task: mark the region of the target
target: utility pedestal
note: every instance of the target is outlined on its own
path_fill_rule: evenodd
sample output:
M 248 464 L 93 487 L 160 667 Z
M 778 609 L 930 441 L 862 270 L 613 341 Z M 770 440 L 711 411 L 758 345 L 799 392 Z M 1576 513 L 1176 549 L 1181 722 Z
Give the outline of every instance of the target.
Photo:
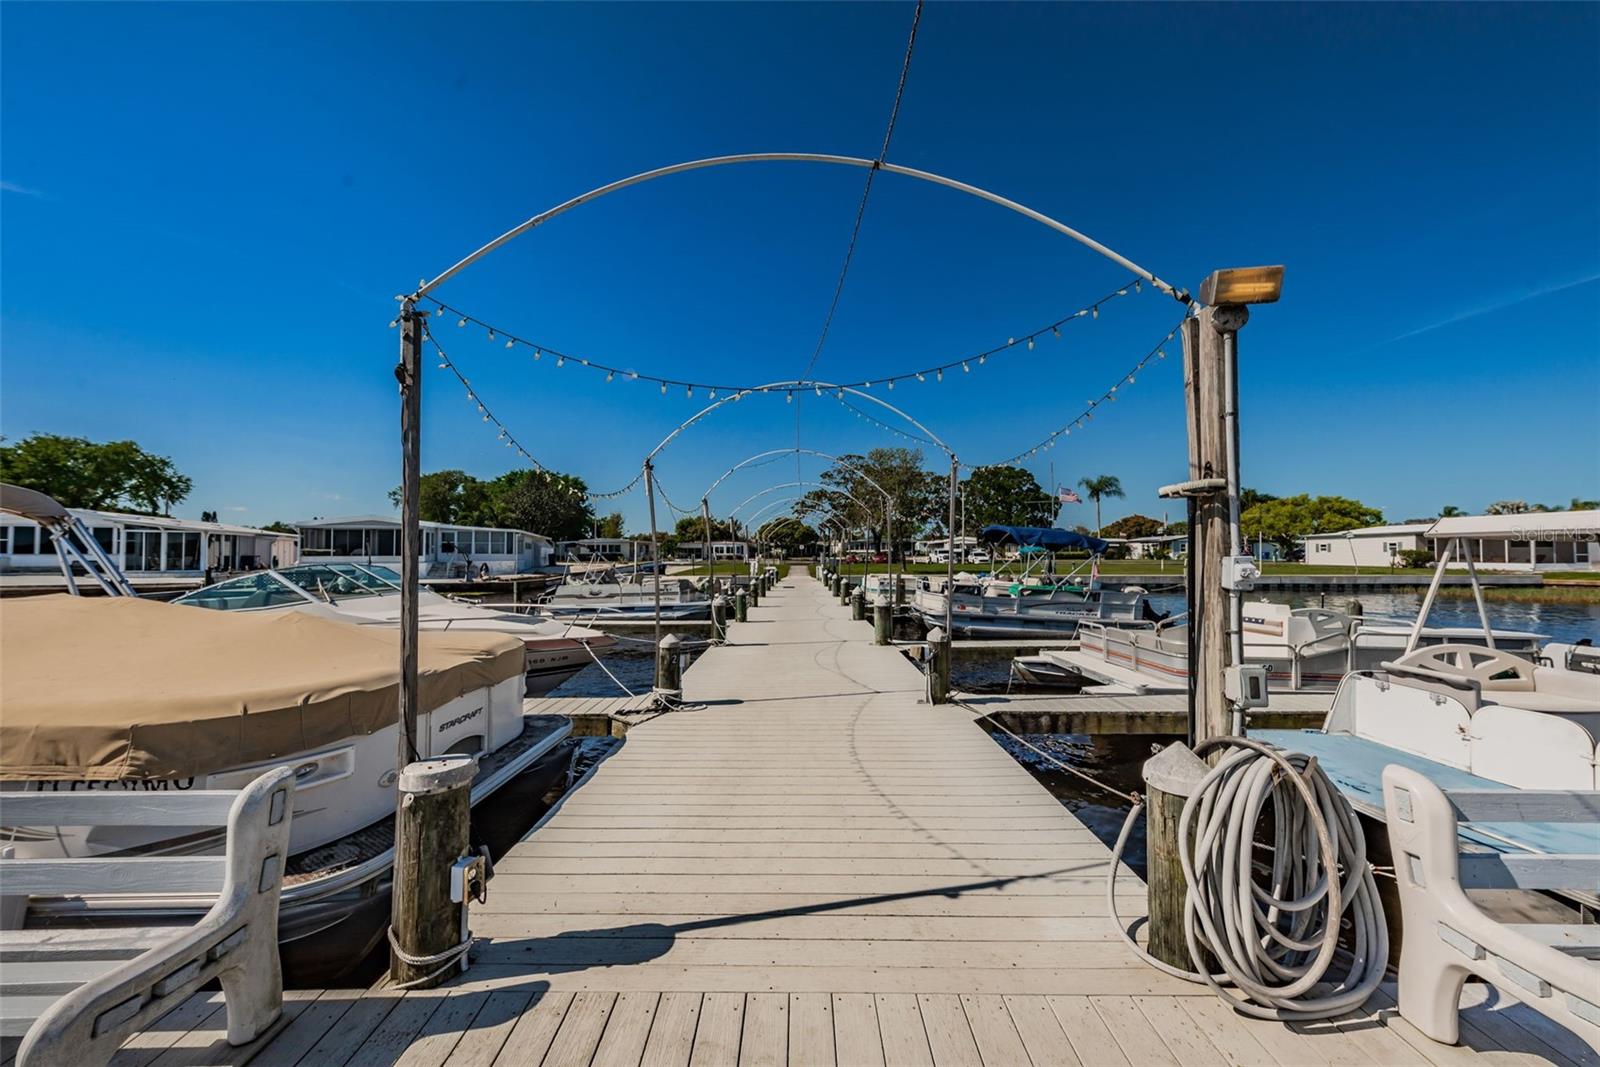
M 747 592 L 743 589 L 739 589 L 735 595 L 735 618 L 737 622 L 743 623 L 747 621 L 748 599 Z
M 459 965 L 448 955 L 466 940 L 465 899 L 451 900 L 457 862 L 470 854 L 470 792 L 477 759 L 466 754 L 410 763 L 403 768 L 398 780 L 398 804 L 391 914 L 390 981 L 413 989 L 432 988 L 466 969 L 466 950 L 459 951 Z M 481 869 L 476 885 L 481 888 Z
M 851 595 L 852 619 L 855 621 L 864 621 L 866 617 L 866 596 L 864 588 L 856 588 Z
M 722 641 L 726 640 L 727 632 L 727 600 L 725 596 L 719 593 L 713 596 L 711 604 L 711 616 L 713 635 L 714 640 Z
M 1148 950 L 1160 961 L 1186 969 L 1194 969 L 1184 930 L 1184 912 L 1187 886 L 1180 859 L 1179 820 L 1184 805 L 1211 768 L 1179 741 L 1165 747 L 1142 766 L 1147 800 L 1147 831 Z

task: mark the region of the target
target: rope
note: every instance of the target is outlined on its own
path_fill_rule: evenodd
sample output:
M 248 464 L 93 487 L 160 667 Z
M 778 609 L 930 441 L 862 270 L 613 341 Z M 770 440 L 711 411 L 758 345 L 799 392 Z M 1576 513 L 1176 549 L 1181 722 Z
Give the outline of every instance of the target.
M 1287 1021 L 1332 1018 L 1364 1004 L 1384 976 L 1389 947 L 1383 909 L 1366 855 L 1365 837 L 1351 807 L 1314 759 L 1299 753 L 1286 754 L 1239 736 L 1202 741 L 1195 754 L 1226 747 L 1234 749 L 1211 770 L 1184 804 L 1177 832 L 1180 858 L 1187 885 L 1183 923 L 1191 959 L 1197 966 L 1210 954 L 1220 962 L 1223 974 L 1184 970 L 1157 959 L 1135 943 L 1116 913 L 1115 884 L 1126 843 L 1144 804 L 1136 802 L 1119 833 L 1106 881 L 1107 910 L 1125 943 L 1145 962 L 1174 977 L 1206 985 L 1237 1011 L 1258 1018 Z M 1269 800 L 1274 834 L 1271 865 L 1263 884 L 1252 861 L 1256 832 Z M 1345 975 L 1315 995 L 1331 968 L 1344 922 L 1350 925 L 1355 945 Z
M 1075 776 L 1137 807 L 1142 804 L 1142 799 L 1137 795 L 1120 790 L 1065 762 L 1047 751 L 1032 744 L 997 720 L 991 714 L 985 713 L 956 698 L 953 702 L 976 715 L 1059 769 Z
M 817 344 L 805 371 L 800 377 L 804 379 L 809 377 L 819 358 L 827 338 L 841 297 L 860 232 L 874 179 L 881 165 L 886 159 L 897 120 L 913 54 L 915 41 L 924 1 L 917 0 L 906 50 L 893 103 L 882 146 L 874 164 L 868 171 L 841 269 Z M 797 412 L 797 442 L 799 433 Z
M 424 976 L 402 983 L 397 983 L 389 987 L 403 990 L 417 987 L 434 979 L 445 973 L 467 955 L 475 940 L 469 933 L 462 942 L 432 955 L 416 956 L 408 953 L 399 944 L 394 928 L 391 924 L 386 927 L 387 938 L 392 951 L 403 963 L 413 967 L 426 967 L 438 963 L 442 965 Z

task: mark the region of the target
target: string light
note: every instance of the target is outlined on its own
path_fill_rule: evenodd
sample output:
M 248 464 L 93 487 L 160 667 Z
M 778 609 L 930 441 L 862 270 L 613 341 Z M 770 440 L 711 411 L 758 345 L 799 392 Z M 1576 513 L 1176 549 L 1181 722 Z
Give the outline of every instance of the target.
M 432 297 L 428 297 L 436 306 L 434 313 L 458 316 L 457 327 L 464 327 L 470 323 L 484 329 L 489 339 L 503 338 L 506 350 L 525 345 L 532 349 L 534 360 L 539 361 L 546 350 L 556 355 L 556 367 L 562 367 L 569 357 L 582 365 L 612 376 L 622 368 L 574 355 L 531 341 L 479 319 Z M 986 364 L 988 356 L 1016 346 L 1018 335 L 1012 335 L 1001 345 L 934 366 L 883 376 L 875 380 L 893 388 L 895 382 L 914 378 L 924 383 L 930 373 L 942 382 L 943 372 L 959 366 L 968 374 L 973 358 L 980 365 Z M 1037 338 L 1048 330 L 1053 338 L 1061 338 L 1061 326 L 1074 319 L 1089 316 L 1098 319 L 1100 306 L 1110 301 L 1142 290 L 1136 278 L 1131 286 L 1126 284 L 1073 312 L 1022 336 L 1031 352 L 1035 349 Z M 687 383 L 635 371 L 627 371 L 631 380 L 641 378 L 670 385 L 685 385 L 728 393 L 763 391 L 760 386 L 741 386 L 725 383 L 697 382 Z M 874 381 L 838 383 L 846 388 L 870 388 Z M 814 383 L 809 378 L 797 383 L 803 387 Z
M 1020 460 L 1036 455 L 1039 450 L 1053 447 L 1058 438 L 1069 436 L 1073 429 L 1082 427 L 1093 419 L 1096 409 L 1103 404 L 1116 402 L 1120 385 L 1135 383 L 1137 373 L 1153 361 L 1165 358 L 1164 346 L 1174 341 L 1182 324 L 1174 326 L 1159 342 L 1141 357 L 1129 371 L 1097 398 L 1087 401 L 1085 409 L 1074 419 L 1052 432 L 1041 441 L 1004 460 L 967 468 L 971 470 L 1012 465 Z

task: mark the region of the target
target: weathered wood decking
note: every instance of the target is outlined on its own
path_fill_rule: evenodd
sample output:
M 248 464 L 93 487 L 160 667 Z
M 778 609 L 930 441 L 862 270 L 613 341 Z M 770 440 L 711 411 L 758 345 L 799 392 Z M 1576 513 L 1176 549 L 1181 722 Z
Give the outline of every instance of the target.
M 1392 1015 L 1392 990 L 1340 1022 L 1285 1026 L 1238 1018 L 1202 988 L 1167 978 L 1134 959 L 1114 937 L 1105 915 L 1106 848 L 958 708 L 922 704 L 923 678 L 896 650 L 871 646 L 870 632 L 797 571 L 686 674 L 686 697 L 697 706 L 633 727 L 622 748 L 498 864 L 488 903 L 473 910 L 472 928 L 483 940 L 471 971 L 443 989 L 417 993 L 329 991 L 293 1005 L 296 1013 L 255 1064 L 829 1065 L 1264 1064 L 1424 1064 L 1597 1062 L 1531 1012 L 1496 1002 L 1466 1012 L 1465 1047 L 1436 1046 Z M 186 1032 L 160 1031 L 132 1063 L 207 1063 L 216 1057 L 215 1033 L 192 1019 Z M 1127 915 L 1142 909 L 1142 885 L 1124 877 Z

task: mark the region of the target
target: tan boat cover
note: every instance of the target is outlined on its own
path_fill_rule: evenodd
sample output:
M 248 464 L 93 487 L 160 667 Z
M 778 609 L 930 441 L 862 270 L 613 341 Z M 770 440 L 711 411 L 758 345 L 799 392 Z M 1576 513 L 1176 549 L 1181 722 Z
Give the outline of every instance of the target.
M 399 629 L 343 623 L 296 611 L 229 613 L 134 598 L 50 596 L 5 599 L 0 605 L 0 779 L 108 779 L 200 776 L 379 731 L 397 721 Z M 470 691 L 517 676 L 524 671 L 524 644 L 512 637 L 480 632 L 422 632 L 419 659 L 421 711 L 431 711 Z

